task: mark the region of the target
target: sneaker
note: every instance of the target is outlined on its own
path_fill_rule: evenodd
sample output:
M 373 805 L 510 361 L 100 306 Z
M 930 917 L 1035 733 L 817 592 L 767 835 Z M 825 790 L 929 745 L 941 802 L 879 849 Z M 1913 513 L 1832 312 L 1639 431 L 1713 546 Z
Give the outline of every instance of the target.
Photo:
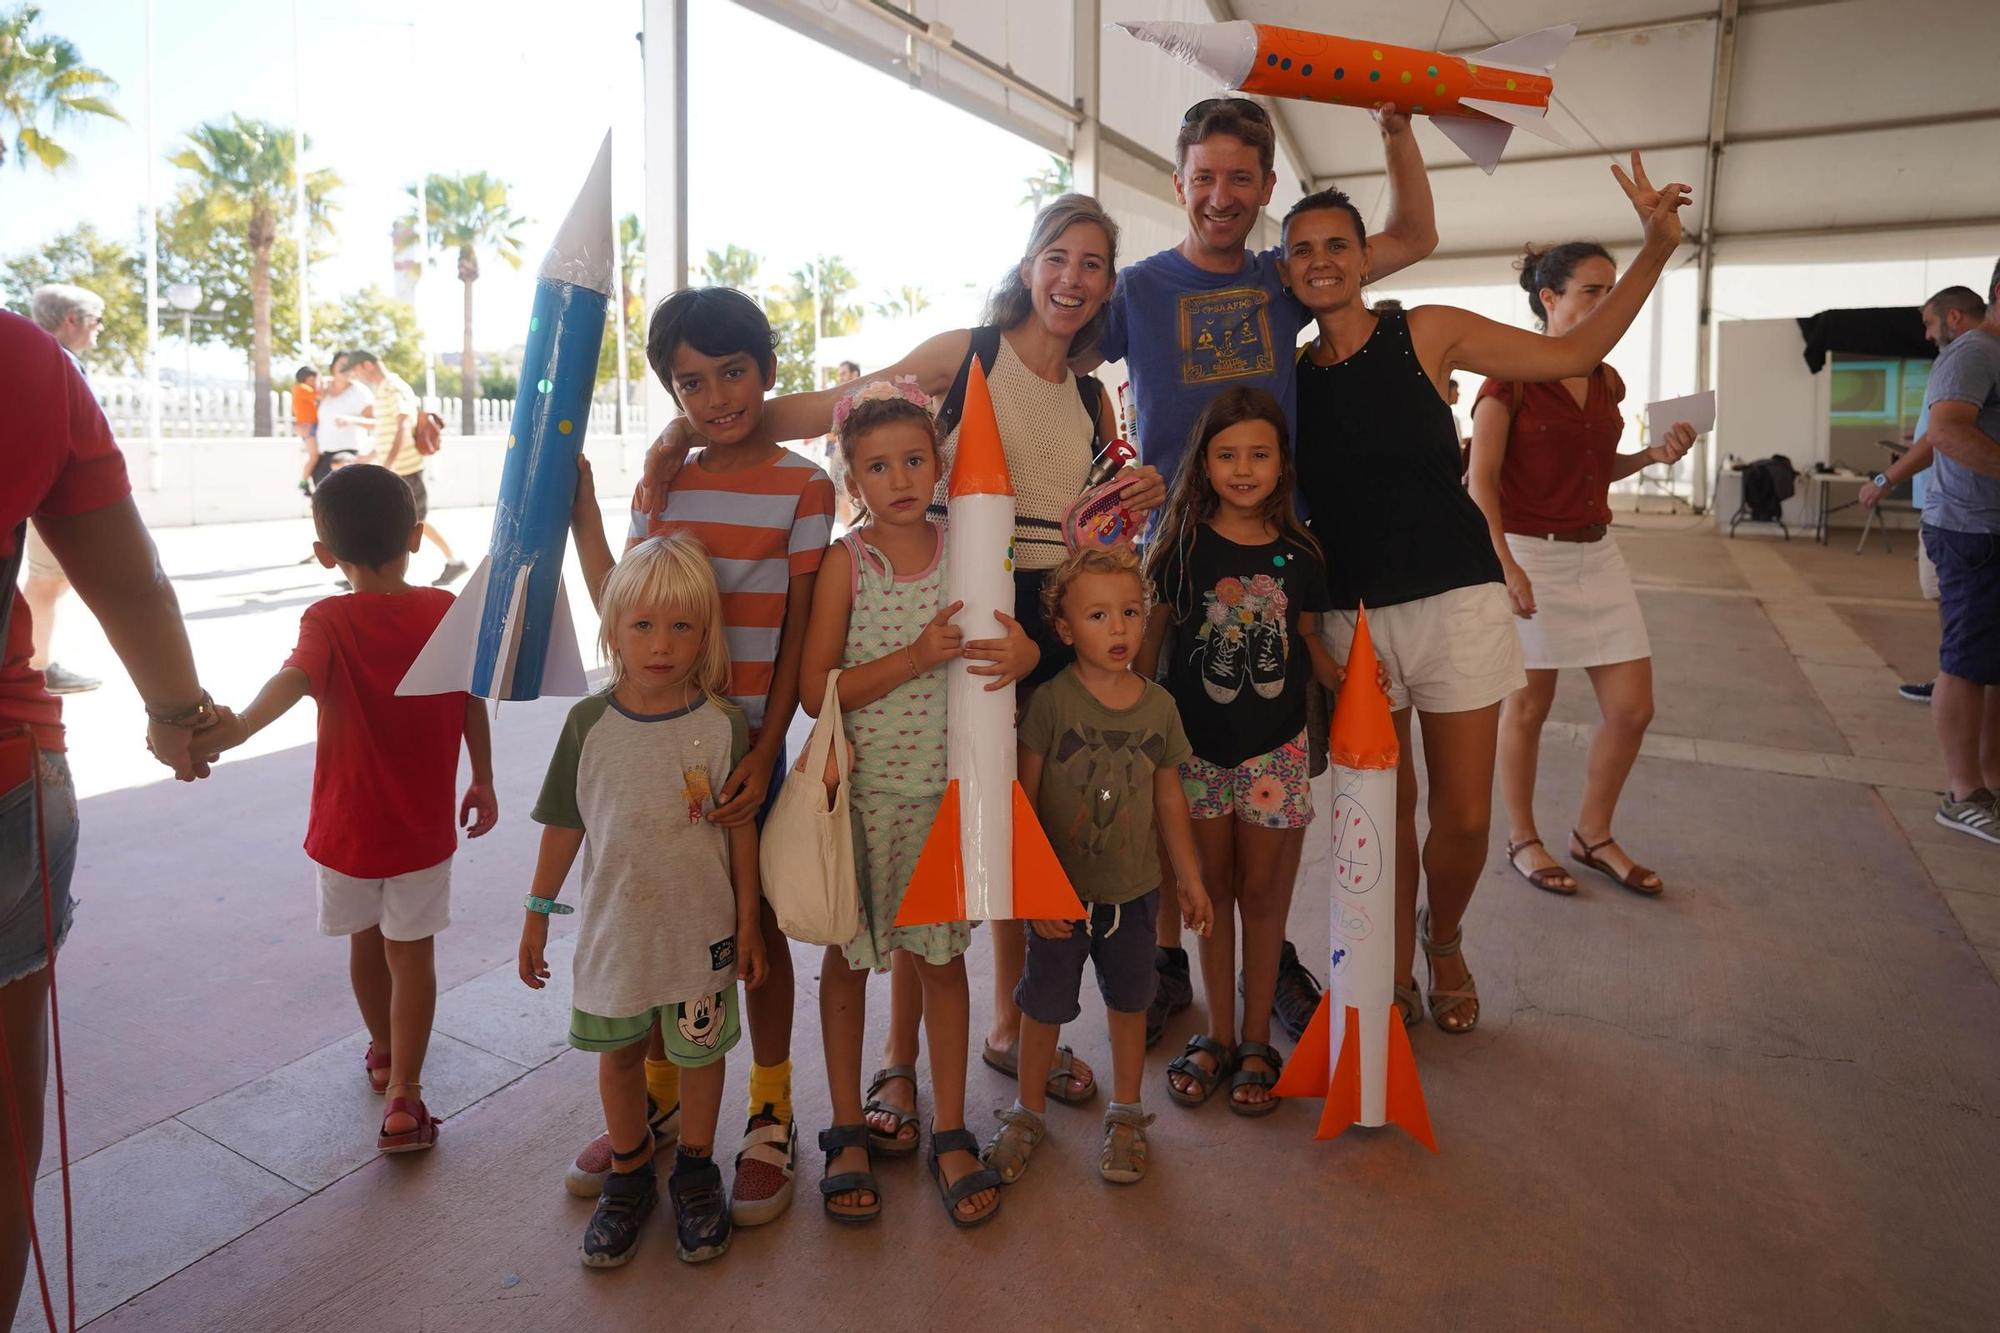
M 636 1250 L 642 1226 L 659 1201 L 659 1189 L 653 1164 L 649 1162 L 646 1167 L 634 1172 L 609 1174 L 581 1246 L 582 1264 L 594 1268 L 612 1268 L 627 1264 Z
M 1295 947 L 1290 941 L 1285 941 L 1282 946 L 1274 1000 L 1274 1014 L 1294 1042 L 1301 1039 L 1321 1001 L 1322 987 L 1318 979 L 1300 963 Z
M 432 583 L 433 587 L 447 587 L 466 575 L 468 567 L 465 562 L 454 559 L 447 562 L 440 574 Z
M 52 661 L 43 671 L 44 687 L 50 694 L 63 695 L 90 691 L 101 687 L 101 680 L 67 668 Z
M 1146 1044 L 1149 1049 L 1161 1039 L 1167 1018 L 1189 1009 L 1193 998 L 1189 957 L 1186 949 L 1156 947 L 1156 989 L 1146 1013 Z
M 1927 704 L 1931 703 L 1935 680 L 1919 683 L 1907 683 L 1900 686 L 1897 691 L 1900 698 L 1914 703 Z
M 729 1202 L 725 1194 L 720 1170 L 711 1157 L 696 1158 L 677 1151 L 674 1167 L 668 1181 L 668 1192 L 676 1212 L 677 1254 L 681 1260 L 692 1263 L 705 1261 L 720 1256 L 729 1248 L 732 1229 Z
M 598 1198 L 612 1170 L 610 1135 L 606 1132 L 594 1139 L 579 1152 L 565 1175 L 565 1188 L 573 1195 L 584 1198 Z M 680 1105 L 664 1110 L 649 1098 L 648 1124 L 660 1148 L 670 1148 L 678 1142 L 681 1120 Z
M 1935 818 L 1937 823 L 1995 844 L 2000 844 L 2000 796 L 1983 788 L 1970 793 L 1964 800 L 1955 800 L 1948 791 L 1942 799 Z
M 768 1102 L 746 1124 L 736 1162 L 730 1210 L 735 1224 L 745 1226 L 762 1225 L 783 1214 L 793 1199 L 796 1164 L 796 1123 L 779 1120 Z

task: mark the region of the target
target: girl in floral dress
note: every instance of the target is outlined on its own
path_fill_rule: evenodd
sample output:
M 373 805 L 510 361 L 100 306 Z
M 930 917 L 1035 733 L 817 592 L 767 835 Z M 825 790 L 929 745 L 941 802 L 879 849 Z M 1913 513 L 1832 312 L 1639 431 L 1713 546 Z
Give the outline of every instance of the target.
M 1209 1025 L 1169 1066 L 1169 1095 L 1180 1105 L 1199 1106 L 1229 1077 L 1231 1110 L 1246 1116 L 1265 1116 L 1278 1106 L 1270 1093 L 1282 1060 L 1269 1043 L 1271 1011 L 1291 892 L 1280 871 L 1312 817 L 1305 729 L 1308 691 L 1315 678 L 1331 689 L 1336 668 L 1315 634 L 1318 614 L 1330 606 L 1320 546 L 1295 517 L 1293 461 L 1281 405 L 1265 390 L 1239 386 L 1216 395 L 1195 426 L 1192 452 L 1181 468 L 1148 559 L 1157 597 L 1138 667 L 1153 674 L 1170 627 L 1172 643 L 1165 679 L 1175 699 L 1194 755 L 1181 767 L 1207 887 L 1214 905 L 1214 928 L 1199 946 Z M 1240 1037 L 1234 1010 L 1238 920 L 1242 942 L 1243 998 Z

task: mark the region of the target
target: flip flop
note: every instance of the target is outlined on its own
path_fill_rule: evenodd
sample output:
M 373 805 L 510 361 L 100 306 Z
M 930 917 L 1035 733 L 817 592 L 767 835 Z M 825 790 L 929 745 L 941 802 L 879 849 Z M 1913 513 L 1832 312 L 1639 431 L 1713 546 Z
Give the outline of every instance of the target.
M 1074 1062 L 1073 1050 L 1065 1044 L 1057 1047 L 1055 1063 L 1045 1086 L 1046 1096 L 1066 1104 L 1077 1105 L 1092 1101 L 1097 1090 L 1097 1084 L 1093 1073 L 1080 1089 L 1072 1089 Z M 982 1043 L 982 1060 L 988 1067 L 1018 1080 L 1018 1047 L 998 1048 L 987 1041 Z

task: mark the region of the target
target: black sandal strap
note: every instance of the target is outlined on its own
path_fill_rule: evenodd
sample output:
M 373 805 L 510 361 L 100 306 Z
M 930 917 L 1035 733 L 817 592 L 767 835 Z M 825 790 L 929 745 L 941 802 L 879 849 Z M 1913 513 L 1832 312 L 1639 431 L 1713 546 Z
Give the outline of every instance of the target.
M 865 1172 L 850 1171 L 823 1177 L 818 1187 L 824 1199 L 831 1199 L 840 1195 L 865 1191 L 880 1198 L 880 1189 L 877 1176 L 871 1171 Z
M 621 1162 L 635 1161 L 647 1155 L 654 1145 L 652 1136 L 649 1132 L 644 1143 L 630 1151 L 621 1151 L 616 1149 L 615 1145 L 611 1147 L 611 1155 L 614 1165 Z
M 850 1148 L 860 1147 L 866 1149 L 869 1145 L 870 1128 L 863 1123 L 850 1125 L 835 1125 L 819 1133 L 818 1142 L 822 1151 L 831 1155 Z
M 977 1157 L 981 1151 L 977 1138 L 964 1128 L 940 1131 L 933 1128 L 931 1135 L 931 1157 L 935 1160 L 945 1152 L 962 1151 Z
M 974 1194 L 987 1190 L 996 1190 L 1004 1186 L 1004 1180 L 998 1171 L 983 1165 L 951 1184 L 944 1184 L 940 1170 L 939 1179 L 946 1204 L 953 1210 L 962 1202 Z
M 1210 1089 L 1234 1068 L 1235 1053 L 1218 1041 L 1204 1033 L 1189 1038 L 1183 1053 L 1169 1063 L 1168 1070 L 1197 1080 L 1204 1089 Z M 1214 1069 L 1205 1069 L 1190 1058 L 1198 1052 L 1210 1055 L 1216 1061 Z
M 1284 1063 L 1282 1054 L 1267 1043 L 1246 1040 L 1239 1042 L 1236 1051 L 1236 1061 L 1239 1067 L 1245 1058 L 1261 1058 L 1269 1064 L 1274 1074 L 1281 1071 Z

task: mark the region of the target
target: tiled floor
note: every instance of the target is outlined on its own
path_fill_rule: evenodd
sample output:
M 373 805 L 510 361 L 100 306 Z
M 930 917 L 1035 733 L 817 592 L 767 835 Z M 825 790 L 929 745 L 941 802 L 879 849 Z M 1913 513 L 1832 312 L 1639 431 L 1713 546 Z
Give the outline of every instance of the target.
M 1168 1104 L 1159 1069 L 1201 1013 L 1179 1018 L 1146 1070 L 1156 1170 L 1141 1187 L 1114 1191 L 1096 1182 L 1097 1111 L 1056 1108 L 1049 1140 L 991 1228 L 951 1232 L 919 1163 L 882 1164 L 886 1214 L 876 1228 L 835 1229 L 817 1215 L 818 1155 L 803 1151 L 796 1208 L 702 1271 L 674 1263 L 664 1214 L 630 1269 L 589 1274 L 573 1258 L 588 1205 L 561 1192 L 564 1161 L 598 1127 L 592 1062 L 562 1045 L 566 940 L 559 939 L 552 990 L 531 994 L 514 978 L 514 934 L 536 834 L 526 817 L 560 704 L 503 709 L 496 727 L 504 822 L 459 859 L 453 927 L 439 941 L 442 994 L 426 1092 L 451 1117 L 435 1154 L 378 1161 L 341 950 L 316 936 L 297 840 L 311 750 L 293 743 L 224 767 L 201 789 L 148 785 L 87 801 L 82 913 L 61 974 L 75 1135 L 80 1315 L 102 1328 L 157 1330 L 479 1330 L 638 1327 L 1327 1327 L 1336 1324 L 1624 1328 L 1982 1326 L 2000 1295 L 1987 1251 L 2000 1219 L 2000 851 L 1937 827 L 1931 719 L 1892 688 L 1935 656 L 1936 618 L 1916 597 L 1909 557 L 1715 535 L 1683 518 L 1620 528 L 1653 633 L 1659 715 L 1621 803 L 1620 835 L 1670 882 L 1665 898 L 1647 902 L 1591 876 L 1573 901 L 1532 892 L 1494 854 L 1468 921 L 1466 947 L 1484 1002 L 1479 1032 L 1454 1040 L 1425 1023 L 1411 1034 L 1442 1153 L 1434 1159 L 1392 1131 L 1314 1143 L 1315 1101 L 1258 1122 Z M 1565 679 L 1544 749 L 1538 814 L 1557 831 L 1575 807 L 1594 705 L 1584 679 Z M 803 1144 L 827 1121 L 814 989 L 818 951 L 799 947 L 795 1066 Z M 282 654 L 296 609 L 218 616 L 232 653 Z M 255 601 L 257 575 L 182 589 L 196 611 Z M 975 1131 L 1011 1096 L 1006 1082 L 975 1063 L 967 1091 Z M 1084 1057 L 1108 1068 L 1099 1004 L 1087 986 L 1084 1017 L 1067 1034 Z M 1290 933 L 1312 956 L 1326 935 L 1323 893 L 1297 899 Z M 730 1154 L 747 1064 L 734 1059 L 719 1148 Z M 988 950 L 974 943 L 974 1024 L 990 1012 Z M 887 990 L 877 983 L 870 1033 L 879 1034 Z M 45 1173 L 43 1219 L 59 1218 Z

